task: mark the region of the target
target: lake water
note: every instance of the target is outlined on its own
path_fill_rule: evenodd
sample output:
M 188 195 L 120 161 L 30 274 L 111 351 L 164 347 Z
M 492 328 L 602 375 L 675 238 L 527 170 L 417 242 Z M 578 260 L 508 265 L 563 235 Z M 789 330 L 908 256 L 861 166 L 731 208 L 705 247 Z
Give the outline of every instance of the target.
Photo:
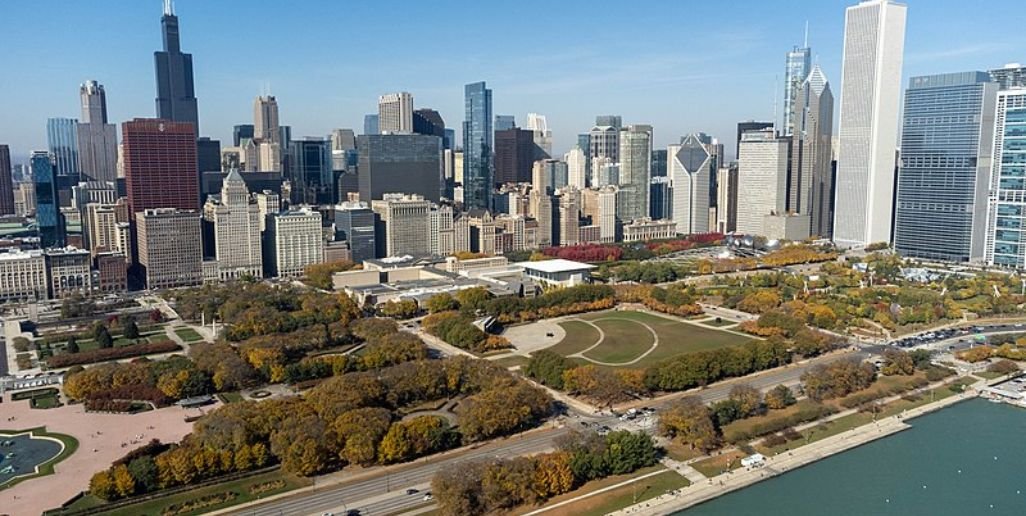
M 805 516 L 891 515 L 1026 516 L 1026 409 L 974 399 L 910 421 L 912 428 L 784 474 L 678 513 L 684 516 L 714 516 L 772 515 Z

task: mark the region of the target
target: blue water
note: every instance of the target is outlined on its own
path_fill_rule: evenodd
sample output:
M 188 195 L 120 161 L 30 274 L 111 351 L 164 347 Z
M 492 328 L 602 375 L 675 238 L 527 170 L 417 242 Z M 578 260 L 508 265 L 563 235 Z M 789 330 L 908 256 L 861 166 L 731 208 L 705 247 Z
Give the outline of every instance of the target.
M 910 421 L 912 428 L 834 456 L 678 513 L 685 516 L 785 515 L 789 516 L 908 515 L 943 516 L 947 515 L 1026 516 L 1026 409 L 974 399 Z

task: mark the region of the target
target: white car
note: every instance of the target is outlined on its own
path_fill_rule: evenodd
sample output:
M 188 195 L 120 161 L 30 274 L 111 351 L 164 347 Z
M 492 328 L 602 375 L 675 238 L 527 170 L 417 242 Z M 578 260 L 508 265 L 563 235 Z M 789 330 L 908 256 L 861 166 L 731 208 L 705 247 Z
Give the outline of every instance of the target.
M 429 492 L 424 494 L 423 499 L 425 501 L 429 501 L 433 500 L 433 495 Z

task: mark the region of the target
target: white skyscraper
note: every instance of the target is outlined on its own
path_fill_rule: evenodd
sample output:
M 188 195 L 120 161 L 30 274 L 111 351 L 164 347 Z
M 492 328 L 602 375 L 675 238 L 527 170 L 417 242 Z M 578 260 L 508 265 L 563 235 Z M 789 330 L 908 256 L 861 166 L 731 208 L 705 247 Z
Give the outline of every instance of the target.
M 380 96 L 378 104 L 379 112 L 379 133 L 391 132 L 394 133 L 413 133 L 413 95 L 407 92 L 400 92 Z
M 238 170 L 232 170 L 225 179 L 222 188 L 219 203 L 209 200 L 205 210 L 212 214 L 215 242 L 215 252 L 219 277 L 222 281 L 249 277 L 262 278 L 262 254 L 260 225 L 260 206 L 252 202 L 247 188 Z
M 902 60 L 907 6 L 888 0 L 868 0 L 846 9 L 844 52 L 842 74 L 838 161 L 835 208 L 834 241 L 845 248 L 876 242 L 889 242 L 891 238 L 891 219 L 900 104 Z
M 709 229 L 710 181 L 711 175 L 715 173 L 715 160 L 698 134 L 691 134 L 684 138 L 680 145 L 670 145 L 667 152 L 668 174 L 671 180 L 672 196 L 672 218 L 677 224 L 677 231 L 683 234 L 707 233 Z
M 584 151 L 580 147 L 575 147 L 563 155 L 568 169 L 568 185 L 576 188 L 582 191 L 586 186 L 587 164 L 587 158 Z
M 533 131 L 533 137 L 536 147 L 544 153 L 544 157 L 537 157 L 534 159 L 542 159 L 552 157 L 552 131 L 548 128 L 546 116 L 535 113 L 528 113 L 527 118 L 527 125 L 526 129 Z
M 736 231 L 744 234 L 766 236 L 767 232 L 764 226 L 765 216 L 783 214 L 785 210 L 787 197 L 787 175 L 789 138 L 777 138 L 773 128 L 760 131 L 750 131 L 743 133 L 739 149 L 738 176 L 738 199 Z

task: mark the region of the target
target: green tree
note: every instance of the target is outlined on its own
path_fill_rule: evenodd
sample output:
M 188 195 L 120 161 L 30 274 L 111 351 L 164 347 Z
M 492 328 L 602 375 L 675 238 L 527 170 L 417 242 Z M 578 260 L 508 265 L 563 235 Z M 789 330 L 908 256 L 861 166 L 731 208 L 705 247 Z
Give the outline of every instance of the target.
M 447 311 L 456 310 L 459 308 L 459 304 L 453 296 L 448 293 L 440 293 L 433 296 L 426 301 L 426 309 L 431 313 L 435 313 Z
M 797 402 L 791 389 L 785 385 L 782 384 L 775 387 L 766 393 L 765 400 L 767 408 L 775 410 L 782 409 Z
M 80 350 L 76 337 L 73 335 L 69 337 L 66 346 L 66 351 L 73 354 L 79 352 Z
M 542 350 L 532 354 L 530 359 L 524 370 L 526 375 L 539 381 L 543 384 L 550 387 L 561 390 L 564 386 L 563 373 L 574 366 L 573 362 L 562 355 L 549 350 Z
M 104 349 L 113 347 L 113 339 L 110 334 L 108 329 L 104 326 L 100 326 L 96 333 L 95 339 L 99 347 Z
M 124 326 L 123 335 L 126 339 L 135 340 L 140 338 L 140 334 L 138 326 L 134 320 L 135 319 L 130 319 Z
M 149 456 L 144 456 L 132 460 L 128 465 L 128 470 L 135 482 L 135 484 L 142 492 L 149 492 L 157 490 L 159 487 L 158 483 L 157 468 L 153 458 Z

